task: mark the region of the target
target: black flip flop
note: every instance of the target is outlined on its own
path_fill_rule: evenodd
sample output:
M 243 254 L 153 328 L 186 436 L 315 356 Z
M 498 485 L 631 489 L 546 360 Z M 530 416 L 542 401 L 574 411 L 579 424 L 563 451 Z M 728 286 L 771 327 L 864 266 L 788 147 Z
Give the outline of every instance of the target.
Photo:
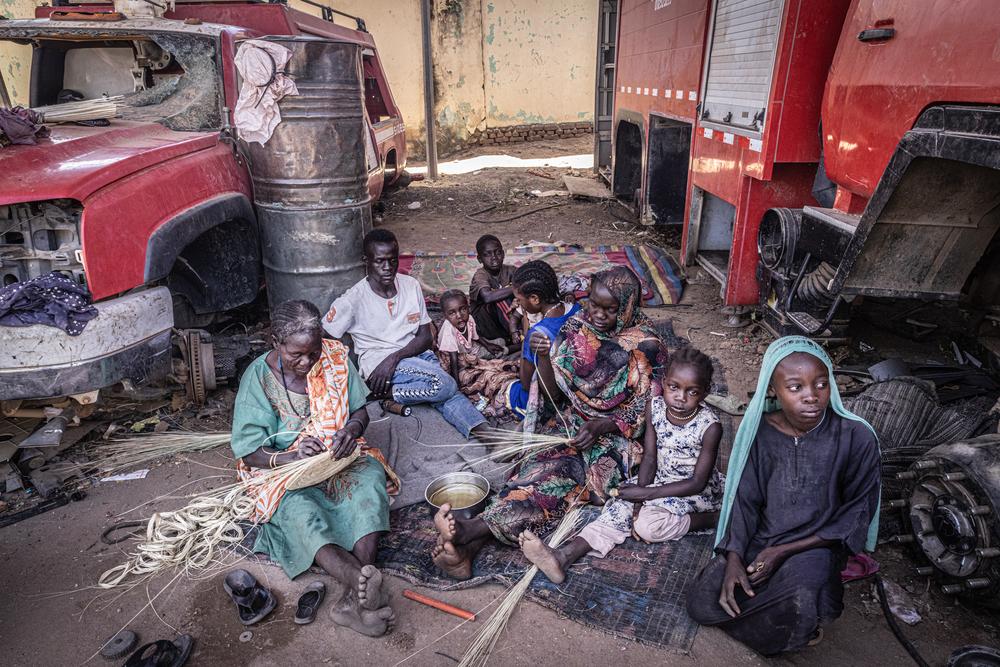
M 325 596 L 325 584 L 320 581 L 314 581 L 307 588 L 298 601 L 294 621 L 297 624 L 308 624 L 314 621 L 316 616 L 317 611 Z
M 226 577 L 223 584 L 225 590 L 238 607 L 239 617 L 242 624 L 248 626 L 259 622 L 275 609 L 277 601 L 274 595 L 267 589 L 260 585 L 250 573 L 242 569 L 231 571 Z
M 159 640 L 145 645 L 136 650 L 125 663 L 124 667 L 180 667 L 185 664 L 189 657 L 193 648 L 194 640 L 190 635 L 184 634 L 173 641 L 167 640 Z

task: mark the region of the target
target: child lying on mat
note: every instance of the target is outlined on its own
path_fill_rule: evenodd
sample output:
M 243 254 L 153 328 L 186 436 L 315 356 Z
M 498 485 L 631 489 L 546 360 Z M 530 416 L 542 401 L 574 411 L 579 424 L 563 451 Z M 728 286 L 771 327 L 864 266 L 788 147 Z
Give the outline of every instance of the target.
M 697 349 L 687 347 L 672 355 L 659 391 L 655 389 L 647 407 L 644 449 L 637 478 L 617 489 L 617 496 L 608 501 L 598 519 L 586 526 L 574 540 L 554 550 L 530 531 L 524 531 L 519 538 L 524 555 L 555 583 L 562 583 L 568 567 L 588 553 L 602 558 L 629 536 L 648 542 L 661 542 L 679 539 L 689 532 L 711 528 L 716 525 L 722 500 L 724 477 L 715 467 L 722 428 L 714 411 L 702 402 L 709 392 L 713 371 L 711 360 Z
M 462 291 L 453 289 L 444 292 L 440 298 L 440 306 L 444 316 L 438 335 L 437 348 L 442 361 L 461 388 L 459 373 L 463 362 L 462 355 L 469 355 L 481 359 L 492 359 L 505 355 L 506 349 L 502 344 L 502 339 L 493 341 L 484 339 L 479 336 L 475 320 L 470 317 L 470 307 L 468 298 Z

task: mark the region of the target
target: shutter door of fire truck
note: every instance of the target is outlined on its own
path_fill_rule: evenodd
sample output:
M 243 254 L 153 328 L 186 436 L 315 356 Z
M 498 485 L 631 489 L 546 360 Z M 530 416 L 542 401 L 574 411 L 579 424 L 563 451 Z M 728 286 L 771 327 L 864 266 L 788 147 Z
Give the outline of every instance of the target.
M 708 127 L 717 126 L 721 130 L 758 138 L 762 129 L 771 87 L 771 81 L 782 10 L 783 0 L 716 0 L 713 14 L 709 55 L 706 63 L 701 124 Z
M 714 131 L 726 143 L 733 144 L 736 136 L 748 137 L 752 141 L 761 141 L 768 104 L 771 98 L 772 78 L 781 23 L 784 0 L 714 0 L 709 31 L 708 51 L 703 68 L 701 108 L 698 125 L 706 131 Z M 687 261 L 695 260 L 711 275 L 725 286 L 727 282 L 736 215 L 735 202 L 723 198 L 722 192 L 712 193 L 695 185 L 692 194 L 688 235 Z

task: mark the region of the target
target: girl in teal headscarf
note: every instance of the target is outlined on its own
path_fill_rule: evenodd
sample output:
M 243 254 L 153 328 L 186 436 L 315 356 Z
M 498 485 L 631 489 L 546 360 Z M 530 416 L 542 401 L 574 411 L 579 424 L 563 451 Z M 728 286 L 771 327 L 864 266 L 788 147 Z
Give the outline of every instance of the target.
M 703 570 L 688 596 L 688 612 L 701 625 L 714 625 L 766 656 L 797 649 L 819 640 L 822 627 L 841 615 L 843 595 L 840 573 L 850 554 L 875 547 L 880 487 L 879 451 L 876 435 L 869 424 L 843 406 L 833 375 L 832 365 L 824 350 L 808 338 L 793 336 L 771 343 L 765 355 L 755 395 L 737 432 L 730 461 L 716 541 L 717 556 Z M 780 409 L 765 413 L 769 390 Z

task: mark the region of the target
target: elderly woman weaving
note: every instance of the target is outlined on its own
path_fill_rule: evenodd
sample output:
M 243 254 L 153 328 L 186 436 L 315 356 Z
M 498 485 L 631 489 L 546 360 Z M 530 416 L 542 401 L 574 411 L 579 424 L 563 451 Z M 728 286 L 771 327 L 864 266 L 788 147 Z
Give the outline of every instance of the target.
M 274 349 L 252 362 L 243 376 L 234 409 L 232 445 L 241 479 L 248 481 L 268 470 L 316 455 L 340 459 L 354 454 L 369 420 L 365 407 L 368 390 L 347 356 L 347 348 L 337 341 L 321 340 L 320 312 L 307 301 L 288 301 L 273 312 L 272 325 Z M 380 636 L 393 626 L 394 616 L 382 586 L 382 575 L 374 566 L 378 537 L 389 529 L 387 473 L 376 450 L 371 450 L 323 484 L 295 490 L 272 484 L 257 490 L 256 515 L 260 532 L 253 550 L 267 554 L 293 579 L 315 563 L 341 583 L 346 591 L 332 611 L 333 621 L 370 636 Z
M 532 349 L 538 356 L 538 379 L 543 392 L 555 391 L 569 398 L 571 408 L 556 422 L 559 430 L 568 429 L 569 442 L 528 456 L 480 516 L 470 520 L 455 518 L 446 504 L 434 518 L 441 537 L 433 555 L 436 563 L 447 573 L 458 578 L 469 578 L 472 558 L 491 536 L 514 547 L 520 544 L 526 553 L 542 544 L 533 533 L 548 528 L 565 513 L 571 501 L 581 498 L 601 505 L 628 476 L 641 457 L 646 404 L 655 373 L 665 366 L 668 352 L 647 318 L 640 312 L 641 284 L 636 276 L 623 266 L 594 274 L 586 312 L 566 321 L 554 346 L 547 340 L 531 340 Z

